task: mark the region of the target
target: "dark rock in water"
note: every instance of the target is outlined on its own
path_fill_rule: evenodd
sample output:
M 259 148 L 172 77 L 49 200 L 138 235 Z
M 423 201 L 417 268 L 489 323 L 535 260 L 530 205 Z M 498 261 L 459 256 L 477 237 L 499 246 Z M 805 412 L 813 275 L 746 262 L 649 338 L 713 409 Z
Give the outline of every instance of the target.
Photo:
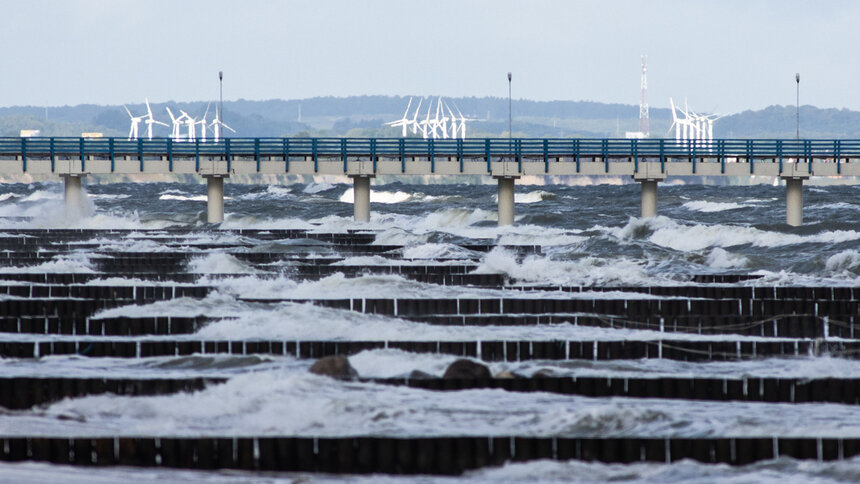
M 488 367 L 482 364 L 466 359 L 459 359 L 454 362 L 448 367 L 443 376 L 444 379 L 475 378 L 491 378 L 492 376 Z
M 414 370 L 408 375 L 407 379 L 412 380 L 422 380 L 431 379 L 435 377 L 428 373 L 418 370 Z
M 313 364 L 309 371 L 314 374 L 321 375 L 344 380 L 349 380 L 358 378 L 358 373 L 350 364 L 348 358 L 341 356 L 329 356 L 320 359 Z

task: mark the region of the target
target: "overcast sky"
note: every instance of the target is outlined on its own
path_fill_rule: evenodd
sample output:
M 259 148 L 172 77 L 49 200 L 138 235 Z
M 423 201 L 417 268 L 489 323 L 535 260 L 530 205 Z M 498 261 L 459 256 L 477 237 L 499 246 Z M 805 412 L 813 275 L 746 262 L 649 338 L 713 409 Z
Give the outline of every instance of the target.
M 800 103 L 860 110 L 860 59 L 857 26 L 860 21 L 860 2 L 763 0 L 759 1 L 647 1 L 367 0 L 363 1 L 65 0 L 0 0 L 0 106 L 25 105 L 108 104 L 141 102 L 145 96 L 156 102 L 218 99 L 217 71 L 224 70 L 224 99 L 288 99 L 369 94 L 507 97 L 506 72 L 513 71 L 513 98 L 639 103 L 640 54 L 648 54 L 650 105 L 665 108 L 671 96 L 697 110 L 729 112 L 795 102 L 794 72 L 801 72 Z

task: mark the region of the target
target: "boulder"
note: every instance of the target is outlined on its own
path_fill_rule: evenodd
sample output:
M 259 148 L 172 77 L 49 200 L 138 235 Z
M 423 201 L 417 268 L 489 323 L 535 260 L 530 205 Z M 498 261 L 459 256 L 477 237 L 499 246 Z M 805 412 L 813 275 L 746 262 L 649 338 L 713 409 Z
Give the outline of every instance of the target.
M 341 356 L 329 356 L 320 359 L 313 364 L 309 371 L 314 374 L 345 380 L 350 380 L 358 378 L 358 373 L 350 364 L 348 358 Z
M 489 368 L 485 365 L 466 359 L 459 359 L 452 363 L 446 370 L 443 376 L 446 379 L 460 379 L 483 378 L 491 378 L 492 376 Z
M 432 379 L 435 377 L 431 374 L 427 373 L 420 370 L 414 370 L 408 375 L 407 379 L 412 380 L 421 380 Z

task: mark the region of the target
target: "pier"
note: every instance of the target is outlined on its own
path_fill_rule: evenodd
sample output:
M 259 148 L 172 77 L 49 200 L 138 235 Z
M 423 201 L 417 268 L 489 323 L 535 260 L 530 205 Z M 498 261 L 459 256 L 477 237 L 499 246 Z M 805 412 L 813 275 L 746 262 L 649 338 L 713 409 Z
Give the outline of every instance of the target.
M 516 180 L 522 176 L 628 176 L 642 185 L 641 217 L 652 217 L 658 213 L 658 183 L 672 176 L 773 176 L 786 181 L 786 224 L 800 226 L 803 218 L 802 183 L 813 176 L 860 177 L 860 140 L 721 139 L 709 141 L 678 141 L 671 139 L 460 139 L 441 140 L 410 138 L 229 138 L 214 141 L 181 142 L 166 138 L 129 140 L 117 138 L 0 138 L 0 175 L 55 175 L 64 178 L 67 204 L 72 205 L 80 198 L 81 179 L 87 175 L 195 174 L 207 179 L 209 223 L 223 222 L 224 179 L 234 175 L 273 174 L 315 175 L 343 175 L 354 179 L 354 216 L 357 221 L 369 221 L 371 178 L 380 175 L 489 175 L 498 181 L 499 226 L 514 224 L 514 191 Z

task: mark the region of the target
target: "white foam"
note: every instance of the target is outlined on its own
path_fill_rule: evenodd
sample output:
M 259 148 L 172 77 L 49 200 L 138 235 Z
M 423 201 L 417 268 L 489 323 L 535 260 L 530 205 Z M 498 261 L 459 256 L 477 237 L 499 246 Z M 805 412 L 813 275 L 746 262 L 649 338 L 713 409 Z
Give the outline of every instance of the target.
M 826 260 L 825 267 L 825 271 L 832 274 L 835 273 L 837 274 L 857 276 L 860 272 L 860 251 L 848 249 L 831 256 Z
M 731 253 L 719 247 L 714 247 L 708 255 L 706 261 L 707 265 L 713 268 L 720 269 L 742 268 L 748 266 L 749 260 L 743 256 Z
M 453 244 L 439 243 L 428 243 L 410 247 L 404 248 L 402 252 L 403 257 L 407 259 L 468 259 L 472 256 L 471 252 L 459 246 Z
M 683 225 L 664 216 L 650 218 L 631 218 L 627 224 L 620 228 L 594 227 L 612 235 L 623 241 L 646 237 L 651 243 L 681 251 L 698 251 L 711 247 L 729 247 L 748 244 L 757 247 L 777 247 L 790 245 L 816 243 L 829 244 L 860 240 L 860 232 L 849 230 L 826 231 L 811 235 L 801 235 L 761 230 L 753 227 L 718 224 L 712 225 L 699 224 Z
M 329 190 L 335 188 L 335 185 L 328 183 L 322 182 L 324 183 L 311 183 L 306 186 L 302 191 L 307 194 L 314 194 Z
M 19 197 L 19 195 L 14 193 L 3 193 L 5 194 L 0 194 L 0 201 L 5 201 L 10 199 Z
M 409 201 L 413 201 L 414 196 L 412 194 L 400 191 L 394 192 L 389 192 L 377 190 L 371 190 L 370 195 L 370 203 L 393 204 Z M 354 203 L 354 189 L 349 187 L 339 199 L 339 201 L 346 203 Z M 421 198 L 420 196 L 416 198 Z
M 220 252 L 216 252 L 193 258 L 188 262 L 189 272 L 203 274 L 234 274 L 238 273 L 245 274 L 255 273 L 259 271 L 241 261 L 232 255 Z
M 58 256 L 53 259 L 34 266 L 4 267 L 0 267 L 0 272 L 7 273 L 92 273 L 97 272 L 94 267 L 89 255 L 77 252 Z
M 720 212 L 730 210 L 734 210 L 748 207 L 747 205 L 731 202 L 721 202 L 699 201 L 691 201 L 683 204 L 682 207 L 692 211 L 707 213 Z
M 624 258 L 614 258 L 608 259 L 590 256 L 574 260 L 557 260 L 544 256 L 529 256 L 519 263 L 515 254 L 502 248 L 496 247 L 484 257 L 475 273 L 503 273 L 519 281 L 566 285 L 631 284 L 641 284 L 654 281 L 645 273 L 644 263 Z
M 167 200 L 190 201 L 207 201 L 207 195 L 181 195 L 167 194 L 163 194 L 159 196 L 159 200 Z M 226 199 L 227 197 L 223 197 Z

